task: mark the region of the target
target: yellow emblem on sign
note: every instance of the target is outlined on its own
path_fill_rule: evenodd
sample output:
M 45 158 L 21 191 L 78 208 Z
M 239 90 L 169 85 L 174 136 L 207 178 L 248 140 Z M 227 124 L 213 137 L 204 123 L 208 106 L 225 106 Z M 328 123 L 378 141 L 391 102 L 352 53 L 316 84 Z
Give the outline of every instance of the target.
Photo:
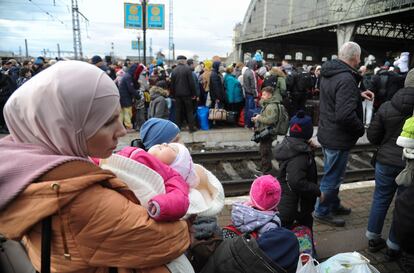
M 130 14 L 135 15 L 138 13 L 138 9 L 136 5 L 131 5 L 129 9 Z
M 151 11 L 152 15 L 155 15 L 156 16 L 160 14 L 160 9 L 158 7 L 154 6 L 155 7 L 152 7 Z

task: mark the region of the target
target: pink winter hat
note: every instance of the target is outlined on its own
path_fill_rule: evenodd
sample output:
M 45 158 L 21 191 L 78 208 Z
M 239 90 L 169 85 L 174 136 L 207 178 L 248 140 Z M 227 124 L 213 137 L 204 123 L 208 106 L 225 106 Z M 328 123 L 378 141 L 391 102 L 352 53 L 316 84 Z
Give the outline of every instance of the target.
M 251 186 L 250 193 L 250 201 L 253 206 L 263 211 L 274 210 L 279 203 L 281 196 L 281 187 L 277 179 L 270 175 L 265 175 L 259 177 L 254 180 Z

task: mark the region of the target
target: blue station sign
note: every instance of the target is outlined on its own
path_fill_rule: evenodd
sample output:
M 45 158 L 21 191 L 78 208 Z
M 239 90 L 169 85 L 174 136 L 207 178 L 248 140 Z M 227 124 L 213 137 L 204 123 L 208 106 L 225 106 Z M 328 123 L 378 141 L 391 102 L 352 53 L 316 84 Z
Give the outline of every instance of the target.
M 124 28 L 139 29 L 143 28 L 142 27 L 143 20 L 142 7 L 140 4 L 128 3 L 124 3 Z
M 148 4 L 147 7 L 147 28 L 152 29 L 161 29 L 161 30 L 165 29 L 165 5 L 163 4 Z

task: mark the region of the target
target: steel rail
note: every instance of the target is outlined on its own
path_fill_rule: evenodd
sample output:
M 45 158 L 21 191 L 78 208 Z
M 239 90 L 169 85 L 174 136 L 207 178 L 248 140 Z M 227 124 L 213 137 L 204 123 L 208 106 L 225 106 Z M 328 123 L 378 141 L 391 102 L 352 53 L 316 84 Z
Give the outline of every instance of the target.
M 233 161 L 248 160 L 256 160 L 260 159 L 260 155 L 257 149 L 251 149 L 247 150 L 234 150 L 203 152 L 205 153 L 197 152 L 192 154 L 194 162 L 202 164 L 209 163 L 216 163 Z M 238 196 L 248 194 L 251 184 L 254 179 L 254 175 L 252 172 L 252 177 L 248 179 L 222 180 L 221 182 L 223 186 L 226 196 Z M 370 180 L 374 179 L 374 168 L 369 168 L 364 167 L 357 169 L 347 169 L 345 173 L 344 183 L 351 183 L 353 182 Z M 351 150 L 352 154 L 375 152 L 376 146 L 369 144 L 355 145 Z M 322 149 L 318 147 L 315 151 L 315 156 L 322 156 Z M 318 172 L 318 182 L 324 174 L 323 172 Z

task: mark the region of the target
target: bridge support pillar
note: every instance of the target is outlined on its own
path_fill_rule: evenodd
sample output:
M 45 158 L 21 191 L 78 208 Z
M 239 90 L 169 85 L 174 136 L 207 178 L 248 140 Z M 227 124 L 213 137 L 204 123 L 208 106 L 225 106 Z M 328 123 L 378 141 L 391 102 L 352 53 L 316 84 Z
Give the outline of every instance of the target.
M 338 25 L 337 30 L 337 40 L 338 52 L 340 48 L 344 43 L 354 40 L 353 39 L 354 35 L 356 28 L 355 29 L 355 24 L 347 24 L 345 25 Z
M 239 61 L 244 62 L 244 55 L 242 47 L 242 44 L 238 44 L 237 46 L 236 44 L 236 54 L 237 62 Z

